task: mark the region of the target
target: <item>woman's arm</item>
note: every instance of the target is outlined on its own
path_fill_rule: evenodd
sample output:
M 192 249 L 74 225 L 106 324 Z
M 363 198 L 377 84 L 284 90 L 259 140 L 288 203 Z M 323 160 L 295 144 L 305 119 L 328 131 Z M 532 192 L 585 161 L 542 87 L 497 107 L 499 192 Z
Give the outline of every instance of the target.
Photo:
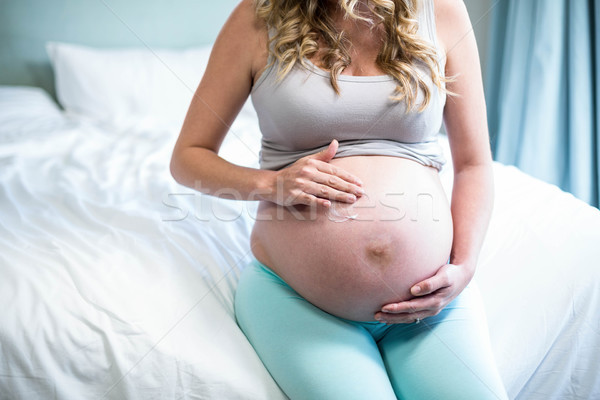
M 446 73 L 450 75 L 458 74 L 457 82 L 447 84 L 449 89 L 457 93 L 460 97 L 449 97 L 444 112 L 444 120 L 452 154 L 454 169 L 454 180 L 451 205 L 454 228 L 454 238 L 451 255 L 450 263 L 459 265 L 468 270 L 470 275 L 474 274 L 479 254 L 488 226 L 493 206 L 494 189 L 491 152 L 490 148 L 486 109 L 479 56 L 474 34 L 463 2 L 456 0 L 439 0 L 442 10 L 453 16 L 440 18 L 442 32 L 447 32 L 451 39 L 448 43 Z M 460 30 L 450 27 L 456 21 L 464 29 Z
M 346 196 L 350 193 L 361 193 L 356 177 L 327 163 L 337 152 L 337 142 L 333 140 L 328 148 L 318 153 L 304 157 L 289 167 L 279 171 L 273 171 L 242 167 L 231 163 L 218 156 L 218 151 L 231 125 L 250 94 L 254 77 L 263 70 L 267 61 L 267 27 L 255 17 L 253 0 L 243 0 L 234 10 L 217 37 L 204 75 L 194 95 L 173 151 L 170 167 L 171 173 L 177 182 L 207 194 L 228 198 L 248 200 L 267 200 L 283 205 L 299 204 L 328 206 L 331 199 L 349 202 Z
M 449 90 L 460 96 L 448 97 L 444 112 L 444 120 L 449 139 L 454 167 L 454 181 L 451 204 L 454 229 L 454 237 L 449 264 L 443 265 L 435 276 L 413 285 L 411 291 L 415 298 L 404 302 L 386 305 L 375 316 L 392 323 L 409 323 L 437 314 L 465 288 L 474 275 L 478 257 L 487 229 L 493 205 L 493 181 L 492 164 L 480 62 L 475 38 L 465 5 L 462 0 L 435 0 L 437 33 L 446 50 L 446 76 L 457 75 L 457 81 L 446 84 Z
M 221 30 L 214 44 L 206 70 L 189 106 L 179 137 L 174 148 L 170 165 L 171 175 L 181 184 L 211 194 L 222 188 L 234 189 L 238 198 L 251 199 L 256 192 L 267 193 L 274 171 L 260 170 L 237 166 L 216 155 L 230 127 L 249 95 L 256 70 L 255 61 L 262 48 L 266 51 L 266 39 L 260 34 L 267 31 L 255 20 L 251 1 L 243 1 L 234 10 Z M 229 197 L 223 191 L 222 197 Z

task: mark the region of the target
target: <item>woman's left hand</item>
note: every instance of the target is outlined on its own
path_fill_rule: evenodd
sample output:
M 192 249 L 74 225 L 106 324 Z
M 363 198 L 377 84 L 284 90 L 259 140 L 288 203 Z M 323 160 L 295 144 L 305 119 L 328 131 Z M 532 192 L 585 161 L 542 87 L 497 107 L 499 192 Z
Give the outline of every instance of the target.
M 422 320 L 428 317 L 436 315 L 461 293 L 463 289 L 467 286 L 474 274 L 473 270 L 465 266 L 452 264 L 446 264 L 437 271 L 435 275 L 416 284 L 411 289 L 411 293 L 415 298 L 397 303 L 392 303 L 384 305 L 381 311 L 375 314 L 375 319 L 388 324 L 405 323 L 411 323 Z

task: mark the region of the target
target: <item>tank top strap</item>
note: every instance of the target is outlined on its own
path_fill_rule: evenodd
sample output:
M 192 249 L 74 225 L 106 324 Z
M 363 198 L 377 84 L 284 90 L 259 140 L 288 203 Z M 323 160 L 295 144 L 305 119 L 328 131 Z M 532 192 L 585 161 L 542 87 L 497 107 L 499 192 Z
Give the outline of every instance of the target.
M 418 18 L 419 24 L 419 34 L 430 42 L 434 47 L 438 53 L 438 60 L 442 68 L 445 64 L 445 56 L 437 36 L 437 31 L 435 15 L 435 5 L 434 0 L 419 0 Z
M 268 43 L 269 49 L 267 60 L 266 68 L 261 72 L 258 79 L 252 87 L 251 92 L 253 92 L 266 80 L 268 76 L 272 74 L 274 69 L 276 69 L 276 61 L 272 51 L 274 47 L 274 43 Z M 269 25 L 268 30 L 268 42 L 275 36 L 277 32 L 275 28 Z
M 418 13 L 419 27 L 419 31 L 422 36 L 427 38 L 434 44 L 437 49 L 438 43 L 436 32 L 435 12 L 434 5 L 434 0 L 419 0 Z
M 271 40 L 277 33 L 276 27 L 270 26 L 268 28 L 268 40 L 271 41 Z M 269 51 L 270 49 L 269 57 L 269 61 L 271 61 L 272 54 L 271 54 L 274 48 L 274 43 L 269 43 Z

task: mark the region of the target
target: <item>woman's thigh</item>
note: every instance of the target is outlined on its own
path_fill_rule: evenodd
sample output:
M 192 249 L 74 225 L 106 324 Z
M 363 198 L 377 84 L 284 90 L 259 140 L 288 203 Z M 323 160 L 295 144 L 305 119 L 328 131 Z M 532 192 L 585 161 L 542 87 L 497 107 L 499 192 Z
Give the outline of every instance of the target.
M 458 297 L 436 316 L 427 318 L 419 324 L 401 325 L 389 331 L 378 343 L 391 381 L 398 398 L 404 400 L 428 399 L 433 400 L 506 400 L 507 396 L 493 357 L 481 298 L 476 283 L 472 282 Z
M 235 311 L 237 322 L 272 376 L 285 393 L 293 400 L 310 399 L 345 399 L 349 400 L 380 399 L 396 399 L 377 345 L 368 331 L 361 327 L 343 320 L 323 311 L 304 299 L 271 270 L 263 267 L 254 259 L 242 272 L 235 297 Z

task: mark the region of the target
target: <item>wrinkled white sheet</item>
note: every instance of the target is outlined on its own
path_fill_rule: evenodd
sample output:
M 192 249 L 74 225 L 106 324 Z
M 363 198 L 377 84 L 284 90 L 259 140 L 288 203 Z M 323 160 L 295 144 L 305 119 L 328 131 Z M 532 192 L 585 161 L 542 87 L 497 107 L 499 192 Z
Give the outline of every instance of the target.
M 88 121 L 66 120 L 50 106 L 33 110 L 19 103 L 19 95 L 0 92 L 0 183 L 0 347 L 0 399 L 285 399 L 238 327 L 233 316 L 233 296 L 239 274 L 251 257 L 248 240 L 257 204 L 206 197 L 175 183 L 169 173 L 168 163 L 178 131 L 109 131 Z M 531 178 L 512 167 L 495 164 L 496 204 L 476 277 L 484 297 L 495 358 L 512 399 L 600 399 L 600 212 L 552 186 Z M 222 155 L 245 166 L 256 166 L 259 138 L 252 108 L 245 107 L 227 136 Z M 451 188 L 451 170 L 447 167 L 441 175 L 448 192 Z

